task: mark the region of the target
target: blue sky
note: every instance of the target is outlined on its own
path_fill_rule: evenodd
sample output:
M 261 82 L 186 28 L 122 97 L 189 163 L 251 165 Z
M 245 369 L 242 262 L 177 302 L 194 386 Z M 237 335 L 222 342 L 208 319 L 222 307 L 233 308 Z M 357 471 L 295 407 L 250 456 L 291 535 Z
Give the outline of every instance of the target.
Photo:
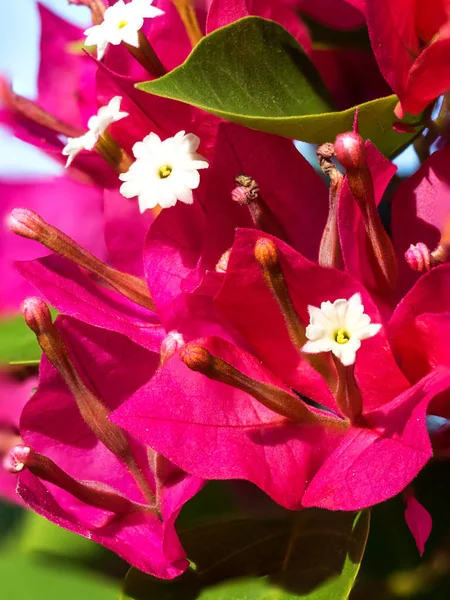
M 37 4 L 35 0 L 0 0 L 2 18 L 0 22 L 0 72 L 12 80 L 14 89 L 17 93 L 32 98 L 36 96 L 36 79 L 39 57 L 39 25 L 37 9 Z M 30 177 L 47 173 L 51 174 L 60 172 L 60 167 L 33 148 L 15 139 L 6 131 L 0 128 L 0 177 L 16 177 L 20 175 L 26 175 Z M 81 25 L 89 25 L 89 11 L 85 7 L 69 6 L 66 0 L 41 0 L 44 4 L 59 14 Z
M 18 93 L 31 98 L 36 96 L 36 76 L 39 58 L 39 26 L 36 0 L 0 0 L 2 18 L 0 22 L 0 73 L 5 74 L 13 81 L 14 90 Z M 36 175 L 60 173 L 62 168 L 30 146 L 15 139 L 7 132 L 0 128 L 0 177 L 13 177 L 22 176 L 33 177 Z M 68 5 L 67 0 L 40 0 L 47 6 L 62 16 L 82 26 L 88 26 L 90 21 L 88 8 Z M 396 161 L 402 172 L 406 173 L 417 168 L 417 158 L 413 149 L 409 148 Z M 315 161 L 314 151 L 301 145 L 302 151 L 308 159 Z

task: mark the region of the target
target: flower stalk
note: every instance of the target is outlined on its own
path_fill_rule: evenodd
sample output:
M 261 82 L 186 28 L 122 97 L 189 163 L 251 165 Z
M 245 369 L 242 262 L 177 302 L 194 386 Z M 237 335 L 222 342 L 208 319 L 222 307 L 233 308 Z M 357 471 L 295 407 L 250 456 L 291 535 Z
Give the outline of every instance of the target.
M 48 457 L 35 451 L 31 446 L 19 445 L 12 448 L 5 457 L 3 461 L 3 467 L 12 474 L 20 473 L 26 468 L 37 477 L 54 485 L 68 492 L 81 501 L 91 506 L 119 514 L 151 509 L 147 506 L 138 504 L 126 498 L 108 486 L 92 481 L 81 481 L 73 478 Z
M 183 23 L 192 46 L 193 48 L 202 39 L 203 35 L 200 28 L 196 14 L 193 2 L 192 0 L 172 0 L 173 3 L 178 12 Z
M 395 288 L 397 277 L 397 267 L 395 254 L 392 243 L 381 222 L 376 205 L 372 176 L 366 161 L 366 151 L 363 139 L 354 131 L 337 136 L 334 146 L 336 156 L 346 171 L 347 180 L 352 194 L 361 212 L 366 232 L 367 248 L 372 271 L 378 288 L 383 292 L 390 292 Z
M 338 212 L 339 198 L 344 178 L 342 174 L 333 162 L 332 158 L 335 154 L 334 145 L 330 143 L 325 143 L 318 148 L 316 153 L 320 167 L 324 174 L 330 178 L 329 199 L 329 209 L 328 216 L 320 244 L 318 261 L 321 266 L 343 269 L 343 260 L 338 229 Z
M 310 411 L 297 396 L 273 385 L 252 379 L 222 359 L 213 355 L 206 349 L 192 342 L 187 344 L 181 351 L 181 358 L 189 369 L 202 373 L 210 379 L 226 384 L 249 394 L 259 402 L 274 412 L 292 421 L 300 421 L 306 423 L 319 423 L 319 417 Z
M 84 268 L 100 278 L 125 297 L 149 310 L 154 311 L 155 307 L 151 299 L 145 282 L 139 278 L 112 268 L 101 261 L 87 251 L 61 231 L 45 222 L 42 218 L 31 210 L 17 208 L 12 211 L 8 222 L 10 230 L 20 236 L 37 241 L 50 250 Z
M 66 383 L 74 397 L 81 415 L 86 424 L 98 439 L 115 455 L 125 463 L 135 478 L 145 496 L 151 505 L 154 503 L 154 496 L 142 472 L 136 462 L 127 439 L 122 430 L 109 420 L 110 411 L 105 405 L 85 384 L 79 375 L 70 357 L 64 342 L 54 324 L 48 307 L 43 300 L 33 297 L 25 300 L 22 306 L 22 311 L 26 324 L 35 334 L 40 347 L 45 355 L 61 376 Z

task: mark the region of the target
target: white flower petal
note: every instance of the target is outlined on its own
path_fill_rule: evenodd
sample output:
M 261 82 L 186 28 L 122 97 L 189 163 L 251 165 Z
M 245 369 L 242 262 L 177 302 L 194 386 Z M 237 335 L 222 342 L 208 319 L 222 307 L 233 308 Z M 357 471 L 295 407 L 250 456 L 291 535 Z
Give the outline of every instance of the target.
M 333 302 L 328 301 L 322 302 L 320 308 L 313 306 L 308 306 L 310 322 L 306 329 L 306 336 L 309 340 L 302 349 L 307 353 L 315 353 L 319 351 L 331 351 L 346 366 L 354 363 L 362 340 L 372 337 L 378 333 L 381 328 L 381 324 L 372 324 L 369 315 L 365 314 L 360 294 L 354 294 L 349 300 L 338 299 Z
M 138 30 L 128 26 L 123 29 L 123 32 L 121 38 L 123 38 L 120 40 L 134 47 L 138 48 L 139 46 L 139 37 L 138 32 L 140 28 L 139 26 Z
M 157 204 L 164 208 L 174 206 L 178 200 L 187 204 L 192 204 L 193 200 L 192 190 L 197 188 L 200 183 L 199 169 L 209 166 L 205 158 L 191 151 L 191 145 L 198 146 L 197 137 L 180 130 L 174 137 L 161 140 L 159 136 L 152 132 L 141 141 L 133 145 L 133 153 L 136 159 L 127 172 L 120 175 L 120 179 L 128 185 L 121 186 L 121 192 L 127 197 L 138 190 L 139 204 L 141 211 L 152 208 Z
M 306 353 L 310 353 L 314 354 L 324 352 L 330 352 L 333 348 L 333 343 L 330 339 L 322 338 L 315 341 L 310 341 L 306 342 L 302 348 L 302 351 Z
M 381 324 L 370 324 L 360 333 L 358 333 L 358 337 L 362 340 L 370 338 L 376 335 L 380 330 L 382 326 Z
M 325 336 L 325 331 L 326 331 L 322 325 L 310 323 L 306 328 L 306 335 L 307 339 L 311 341 L 315 341 Z

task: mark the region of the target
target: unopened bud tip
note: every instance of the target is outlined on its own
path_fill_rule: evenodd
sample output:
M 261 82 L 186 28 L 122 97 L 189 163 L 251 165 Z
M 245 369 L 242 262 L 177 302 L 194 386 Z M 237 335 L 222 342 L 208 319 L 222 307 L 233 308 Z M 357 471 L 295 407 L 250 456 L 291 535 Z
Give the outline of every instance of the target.
M 208 369 L 211 363 L 211 355 L 208 350 L 194 343 L 189 343 L 182 348 L 180 355 L 182 360 L 186 365 L 189 369 L 202 372 Z
M 31 239 L 37 240 L 40 236 L 40 228 L 44 222 L 42 220 L 37 214 L 30 210 L 25 208 L 14 208 L 9 215 L 7 219 L 7 226 L 9 230 L 18 235 Z
M 21 472 L 25 467 L 29 456 L 31 452 L 31 448 L 27 446 L 21 445 L 17 445 L 10 449 L 5 455 L 2 462 L 2 465 L 5 470 L 13 474 Z
M 278 264 L 278 252 L 275 243 L 271 240 L 267 238 L 259 238 L 256 243 L 254 250 L 254 254 L 257 261 L 261 267 L 270 269 L 276 267 Z
M 40 297 L 28 297 L 23 302 L 21 306 L 21 311 L 27 325 L 36 335 L 40 334 L 52 325 L 52 317 L 49 309 L 46 303 Z
M 358 133 L 354 132 L 346 132 L 337 136 L 334 145 L 335 155 L 344 168 L 363 168 L 366 164 L 366 150 L 364 141 Z

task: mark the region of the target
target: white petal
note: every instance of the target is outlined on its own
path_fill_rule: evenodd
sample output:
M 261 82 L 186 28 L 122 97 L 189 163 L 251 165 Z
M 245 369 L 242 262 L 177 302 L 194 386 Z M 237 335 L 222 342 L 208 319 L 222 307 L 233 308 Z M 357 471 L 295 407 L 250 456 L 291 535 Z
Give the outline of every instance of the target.
M 191 189 L 197 189 L 200 183 L 200 174 L 195 170 L 191 170 L 187 171 L 182 171 L 178 177 L 182 181 L 183 185 Z
M 120 187 L 120 192 L 124 197 L 129 198 L 133 198 L 139 195 L 142 189 L 141 184 L 137 181 L 125 181 Z
M 369 324 L 364 330 L 359 333 L 358 334 L 359 339 L 363 340 L 366 339 L 370 338 L 376 335 L 380 330 L 382 326 L 381 324 Z
M 193 204 L 193 194 L 192 189 L 188 188 L 189 187 L 185 187 L 182 189 L 177 191 L 176 196 L 177 199 L 182 202 L 186 204 Z
M 314 354 L 324 352 L 330 352 L 333 348 L 333 341 L 328 338 L 323 338 L 313 341 L 309 341 L 302 347 L 302 351 L 306 353 L 312 353 Z
M 341 362 L 345 366 L 349 366 L 355 363 L 356 359 L 356 352 L 350 348 L 345 348 L 346 345 L 336 345 L 340 347 L 333 347 L 333 353 Z
M 184 140 L 183 138 L 182 143 L 183 149 L 187 152 L 194 152 L 198 149 L 200 142 L 200 138 L 194 134 L 191 133 L 184 136 Z
M 324 337 L 326 332 L 324 328 L 320 325 L 311 323 L 306 328 L 306 337 L 311 341 L 315 341 Z
M 122 31 L 122 35 L 121 37 L 124 42 L 134 47 L 139 48 L 139 37 L 138 32 L 140 28 L 133 28 L 127 25 Z
M 323 326 L 324 330 L 328 329 L 332 329 L 336 328 L 337 324 L 334 319 L 332 319 L 321 309 L 312 305 L 308 305 L 308 311 L 310 318 L 311 324 Z
M 145 210 L 155 208 L 157 204 L 157 202 L 151 197 L 145 195 L 139 194 L 138 199 L 139 209 L 141 213 L 145 212 Z
M 97 43 L 97 59 L 100 60 L 104 57 L 106 51 L 108 46 L 108 41 L 103 39 Z

